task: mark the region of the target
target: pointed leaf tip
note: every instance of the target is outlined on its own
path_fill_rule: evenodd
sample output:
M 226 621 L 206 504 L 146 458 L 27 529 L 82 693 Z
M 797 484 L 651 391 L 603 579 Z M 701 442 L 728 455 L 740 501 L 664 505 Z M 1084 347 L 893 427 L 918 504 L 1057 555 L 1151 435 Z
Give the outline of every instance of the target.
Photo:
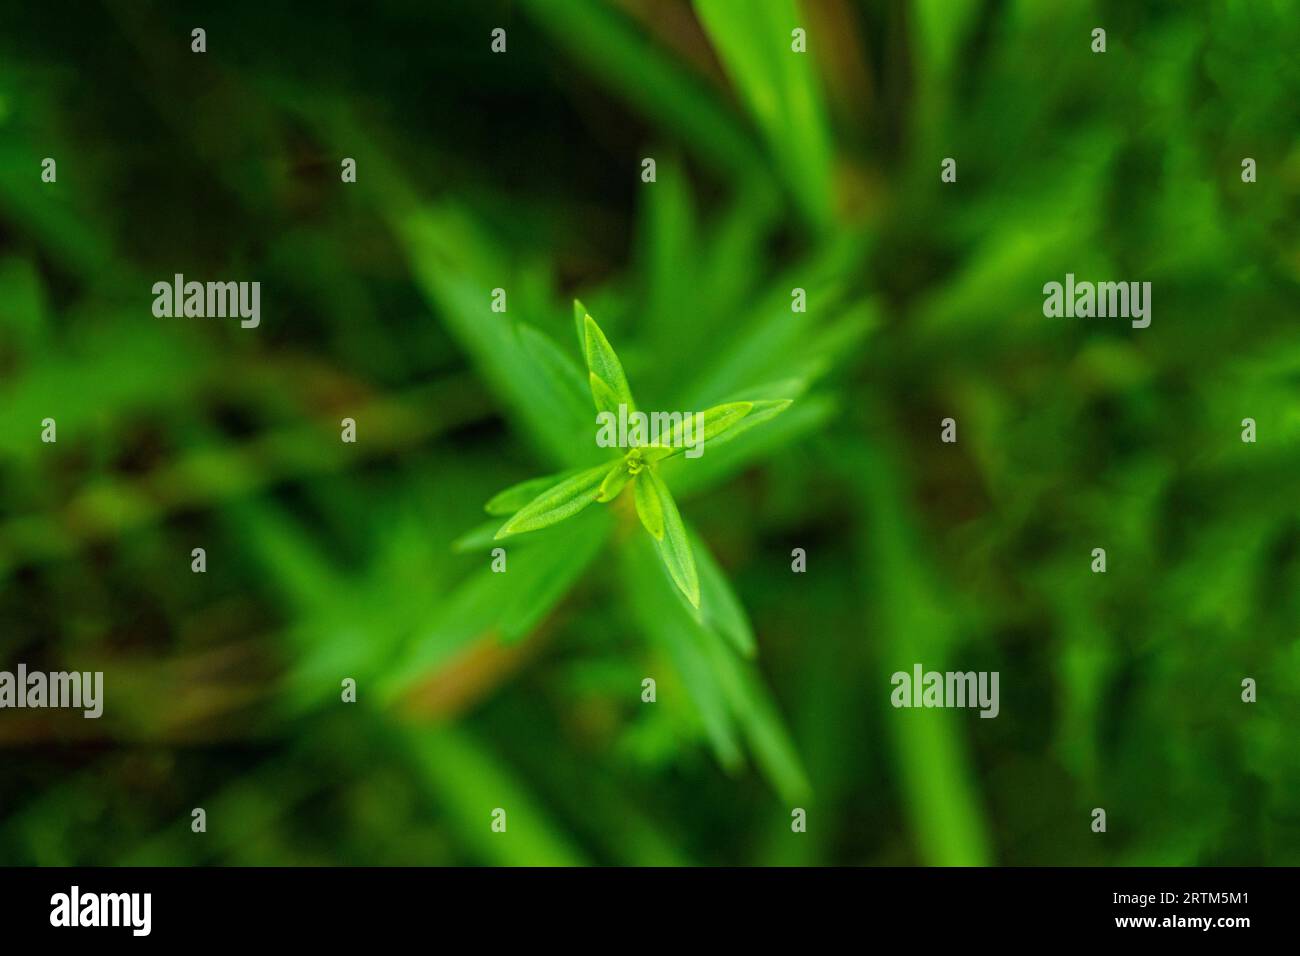
M 536 530 L 555 524 L 573 516 L 596 500 L 602 480 L 610 469 L 607 463 L 570 476 L 542 492 L 510 518 L 495 535 L 494 540 L 518 533 Z
M 510 516 L 528 504 L 541 493 L 577 472 L 570 471 L 527 480 L 508 487 L 491 498 L 484 506 L 486 513 L 493 516 Z
M 613 408 L 602 407 L 602 397 L 593 393 L 597 409 L 617 412 L 617 404 L 625 404 L 630 412 L 636 410 L 622 365 L 616 353 L 601 329 L 592 316 L 586 314 L 583 318 L 583 339 L 585 359 L 590 373 L 601 380 L 616 400 Z
M 687 415 L 679 424 L 675 425 L 666 441 L 652 445 L 646 454 L 647 459 L 653 461 L 676 456 L 686 451 L 689 446 L 687 440 L 689 435 L 690 444 L 707 446 L 708 442 L 715 441 L 747 417 L 758 403 L 747 401 L 738 401 L 715 406 L 704 411 Z
M 645 491 L 656 499 L 662 518 L 663 537 L 655 539 L 656 547 L 675 585 L 696 610 L 700 608 L 700 583 L 691 545 L 683 522 L 675 502 L 666 485 L 653 469 L 647 469 L 638 476 L 638 491 L 644 482 L 648 487 Z M 638 496 L 638 512 L 642 501 Z

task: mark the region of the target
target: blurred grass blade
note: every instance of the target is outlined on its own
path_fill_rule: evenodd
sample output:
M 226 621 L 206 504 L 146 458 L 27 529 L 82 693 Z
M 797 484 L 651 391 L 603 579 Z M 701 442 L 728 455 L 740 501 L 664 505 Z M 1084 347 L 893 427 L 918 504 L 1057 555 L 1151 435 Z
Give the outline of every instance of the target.
M 605 0 L 525 0 L 526 7 L 554 39 L 588 63 L 627 99 L 646 114 L 672 130 L 684 141 L 691 143 L 702 159 L 731 173 L 747 177 L 755 170 L 755 145 L 752 138 L 711 89 L 699 80 L 680 60 L 659 48 L 644 29 Z
M 704 623 L 728 640 L 740 654 L 746 657 L 753 657 L 758 650 L 750 622 L 742 604 L 709 549 L 698 535 L 691 531 L 690 536 L 701 584 L 701 610 Z
M 494 573 L 487 565 L 481 566 L 439 602 L 437 613 L 424 621 L 385 672 L 382 694 L 391 699 L 436 673 L 437 669 L 476 640 L 492 638 L 509 644 L 526 636 L 556 606 L 582 574 L 603 545 L 610 525 L 607 511 L 598 508 L 540 533 L 554 538 L 544 547 L 517 545 L 509 548 L 507 573 Z
M 650 539 L 638 534 L 627 540 L 621 550 L 623 559 L 623 588 L 625 599 L 649 644 L 664 651 L 685 687 L 705 735 L 721 765 L 728 770 L 738 769 L 743 761 L 736 724 L 712 665 L 692 629 L 698 627 L 687 612 L 674 585 L 656 555 Z
M 451 830 L 482 863 L 500 866 L 582 866 L 588 861 L 525 784 L 484 742 L 462 730 L 445 726 L 422 726 L 407 730 L 401 734 L 412 760 L 433 799 L 452 823 Z M 498 808 L 505 811 L 506 831 L 498 833 L 492 830 L 493 814 Z
M 497 540 L 496 533 L 499 529 L 500 525 L 499 521 L 489 520 L 478 525 L 457 537 L 452 543 L 451 548 L 455 553 L 467 553 L 489 549 L 496 545 Z
M 525 437 L 553 462 L 579 466 L 595 458 L 594 443 L 588 440 L 592 426 L 584 397 L 573 389 L 571 376 L 556 373 L 555 349 L 539 346 L 539 331 L 520 334 L 506 316 L 491 312 L 486 291 L 513 273 L 508 256 L 465 213 L 453 207 L 412 209 L 404 204 L 387 209 L 409 257 L 416 280 L 436 306 L 436 310 L 463 347 L 469 352 L 488 382 L 518 422 Z
M 864 567 L 870 570 L 875 613 L 879 616 L 876 633 L 886 638 L 879 651 L 885 672 L 909 669 L 918 661 L 931 670 L 945 670 L 955 639 L 951 610 L 952 595 L 941 592 L 924 557 L 910 502 L 906 500 L 893 466 L 878 452 L 860 442 L 842 444 L 838 449 L 842 464 L 852 476 L 864 517 L 860 527 L 871 531 L 860 536 Z M 949 710 L 925 710 L 908 715 L 913 719 L 888 721 L 895 736 L 895 755 L 901 770 L 902 801 L 910 816 L 925 862 L 934 865 L 988 865 L 989 843 L 958 715 Z M 875 428 L 872 434 L 887 435 L 885 428 Z
M 564 351 L 548 336 L 530 324 L 521 321 L 516 324 L 516 330 L 525 351 L 536 360 L 537 364 L 556 386 L 561 395 L 561 401 L 571 408 L 580 409 L 585 413 L 586 403 L 586 391 L 581 371 L 569 354 Z
M 695 0 L 695 9 L 735 88 L 763 131 L 786 184 L 807 217 L 816 225 L 829 222 L 832 210 L 832 146 L 826 108 L 812 64 L 813 53 L 802 54 L 792 51 L 792 29 L 808 26 L 792 0 Z M 818 38 L 813 36 L 807 42 L 815 44 Z
M 739 759 L 736 731 L 744 733 L 763 773 L 785 801 L 805 799 L 812 790 L 796 749 L 753 666 L 738 658 L 728 639 L 701 623 L 678 595 L 673 580 L 654 562 L 648 539 L 635 535 L 623 548 L 625 594 L 641 628 L 652 642 L 667 649 L 687 688 L 722 764 L 731 769 Z

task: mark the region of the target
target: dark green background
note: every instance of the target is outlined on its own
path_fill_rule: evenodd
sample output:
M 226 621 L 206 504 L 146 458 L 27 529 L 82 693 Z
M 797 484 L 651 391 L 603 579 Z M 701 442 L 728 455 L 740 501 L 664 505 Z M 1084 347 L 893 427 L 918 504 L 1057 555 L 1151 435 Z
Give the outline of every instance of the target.
M 1277 864 L 1300 862 L 1300 400 L 1300 135 L 1300 8 L 1294 2 L 1017 2 L 993 0 L 703 2 L 521 0 L 513 3 L 6 3 L 0 17 L 0 666 L 105 671 L 107 713 L 97 722 L 59 711 L 0 711 L 0 863 Z M 733 390 L 780 382 L 799 398 L 781 418 L 669 478 L 685 514 L 748 612 L 759 654 L 745 661 L 682 611 L 621 506 L 510 548 L 510 572 L 492 577 L 485 552 L 452 549 L 503 486 L 571 464 L 563 370 L 581 361 L 569 310 L 575 294 L 598 316 L 647 408 L 695 408 Z M 917 664 L 1001 672 L 1001 715 L 891 709 L 889 675 Z M 152 317 L 150 286 L 174 275 L 262 282 L 262 323 Z M 1153 282 L 1153 325 L 1042 316 L 1042 284 L 1079 279 Z M 338 701 L 343 676 L 359 680 L 358 704 Z M 958 420 L 958 444 L 939 443 L 940 419 Z M 359 442 L 339 442 L 341 417 L 357 418 Z M 793 27 L 808 30 L 808 55 L 788 51 Z M 508 29 L 508 54 L 488 52 L 495 26 Z M 343 156 L 358 159 L 358 183 L 339 182 Z M 793 806 L 808 809 L 808 833 L 789 832 Z M 492 288 L 508 289 L 506 316 L 488 310 Z M 492 808 L 508 809 L 508 833 L 489 832 Z M 808 290 L 808 313 L 790 313 L 792 287 Z M 939 182 L 944 156 L 958 159 L 958 183 Z M 1108 573 L 1089 572 L 1092 548 L 1107 548 Z M 39 442 L 44 417 L 57 418 L 58 444 Z M 644 676 L 658 679 L 658 703 L 640 703 Z M 45 156 L 58 159 L 58 183 L 39 182 Z M 1259 702 L 1240 702 L 1241 678 L 1258 681 Z M 1092 807 L 1107 809 L 1108 833 L 1090 832 Z M 207 29 L 207 54 L 189 52 L 194 26 Z M 1106 54 L 1089 51 L 1095 26 L 1109 30 Z M 1259 442 L 1240 442 L 1242 418 L 1258 421 Z M 644 156 L 657 158 L 657 183 L 639 181 Z M 1240 182 L 1244 156 L 1258 161 L 1258 183 Z M 794 547 L 807 549 L 808 573 L 790 572 Z M 207 548 L 207 574 L 188 568 L 196 546 Z M 207 809 L 207 834 L 188 827 L 195 806 Z

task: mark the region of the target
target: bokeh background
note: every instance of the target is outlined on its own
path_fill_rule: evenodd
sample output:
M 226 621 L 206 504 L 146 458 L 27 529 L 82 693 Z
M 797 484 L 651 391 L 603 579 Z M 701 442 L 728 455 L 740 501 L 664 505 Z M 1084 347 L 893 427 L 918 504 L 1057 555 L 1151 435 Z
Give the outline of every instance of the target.
M 0 711 L 0 864 L 1300 864 L 1300 339 L 1296 310 L 1300 260 L 1300 7 L 1289 0 L 1082 3 L 1021 0 L 542 0 L 380 3 L 6 3 L 0 15 L 0 668 L 104 670 L 107 712 L 98 722 L 54 710 Z M 707 565 L 704 616 L 687 614 L 622 506 L 510 544 L 508 573 L 489 572 L 481 505 L 505 485 L 571 465 L 585 455 L 571 298 L 581 297 L 617 346 L 644 407 L 690 409 L 751 388 L 798 398 L 785 415 L 669 475 Z M 1001 715 L 891 709 L 889 674 L 924 667 L 1001 672 Z M 1153 323 L 1043 317 L 1041 286 L 1069 271 L 1082 279 L 1152 281 Z M 187 278 L 262 282 L 262 323 L 152 317 L 152 283 Z M 958 420 L 958 444 L 939 442 L 940 419 Z M 1092 548 L 1107 548 L 1108 573 L 1090 573 Z M 957 158 L 958 182 L 940 183 L 940 160 Z M 340 702 L 341 678 L 358 680 L 357 704 Z M 807 834 L 790 832 L 791 808 L 808 810 Z M 358 443 L 340 442 L 342 417 L 357 419 Z M 358 182 L 340 183 L 342 158 L 357 159 Z M 493 28 L 507 29 L 507 54 L 489 52 Z M 57 445 L 39 441 L 44 417 L 57 419 Z M 489 831 L 494 807 L 508 810 L 508 833 Z M 45 156 L 57 159 L 58 183 L 39 182 Z M 1240 181 L 1241 158 L 1257 160 L 1258 183 Z M 207 30 L 207 54 L 190 52 L 192 28 Z M 1242 418 L 1258 421 L 1258 443 L 1240 441 Z M 1258 681 L 1258 703 L 1240 701 L 1242 678 Z M 808 54 L 790 52 L 792 29 L 806 29 Z M 1108 811 L 1108 833 L 1090 831 L 1094 806 Z M 207 573 L 190 572 L 193 547 L 207 549 Z M 807 290 L 807 313 L 790 312 L 792 288 Z M 807 550 L 807 573 L 791 573 L 791 549 Z M 1105 55 L 1089 50 L 1096 26 L 1109 31 Z M 207 833 L 190 832 L 193 807 L 207 810 Z M 488 308 L 496 287 L 508 290 L 505 316 Z M 640 701 L 645 676 L 658 680 L 657 703 Z M 656 158 L 657 182 L 641 182 L 642 158 Z

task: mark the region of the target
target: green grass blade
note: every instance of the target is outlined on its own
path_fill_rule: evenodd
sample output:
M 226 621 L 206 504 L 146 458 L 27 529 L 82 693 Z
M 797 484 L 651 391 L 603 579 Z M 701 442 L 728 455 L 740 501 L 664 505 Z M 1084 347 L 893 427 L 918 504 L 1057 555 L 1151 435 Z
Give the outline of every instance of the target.
M 881 652 L 885 671 L 904 670 L 919 662 L 931 670 L 945 670 L 956 640 L 951 610 L 952 596 L 941 591 L 924 556 L 911 505 L 900 486 L 900 478 L 883 455 L 860 442 L 841 445 L 842 462 L 850 474 L 866 519 L 860 524 L 871 532 L 862 536 L 863 567 L 870 570 L 869 590 L 876 596 L 877 633 L 886 637 Z M 990 863 L 989 839 L 959 716 L 950 710 L 937 709 L 905 714 L 909 719 L 888 721 L 893 731 L 902 793 L 923 859 L 931 865 L 979 866 Z
M 623 588 L 626 603 L 650 645 L 664 652 L 684 687 L 704 734 L 720 764 L 728 770 L 736 770 L 744 763 L 737 726 L 713 666 L 695 632 L 699 627 L 690 615 L 646 538 L 636 534 L 629 539 L 621 550 L 623 561 Z
M 413 762 L 438 808 L 447 816 L 452 830 L 473 854 L 486 863 L 501 866 L 579 866 L 588 863 L 570 837 L 525 784 L 485 743 L 459 729 L 444 726 L 411 728 L 402 735 Z M 497 807 L 506 811 L 506 832 L 492 832 L 492 813 Z
M 792 0 L 764 0 L 758 4 L 741 0 L 695 0 L 696 12 L 734 86 L 764 133 L 786 185 L 810 220 L 818 224 L 829 222 L 832 210 L 832 140 L 824 100 L 812 65 L 814 53 L 796 53 L 791 49 L 792 29 L 808 26 Z
M 525 5 L 536 19 L 557 41 L 587 63 L 629 102 L 693 147 L 703 161 L 734 175 L 750 176 L 756 168 L 754 139 L 712 89 L 696 78 L 685 64 L 659 48 L 644 29 L 605 0 L 526 0 Z
M 739 761 L 737 733 L 743 734 L 764 774 L 783 800 L 792 803 L 806 799 L 812 789 L 798 752 L 759 675 L 751 663 L 739 659 L 729 641 L 716 630 L 700 622 L 679 596 L 674 582 L 652 561 L 647 540 L 635 536 L 624 549 L 626 597 L 643 631 L 652 642 L 666 649 L 679 672 L 724 767 L 733 768 Z
M 509 643 L 522 639 L 557 606 L 603 546 L 611 523 L 605 509 L 598 509 L 541 533 L 554 538 L 544 546 L 521 543 L 508 548 L 506 573 L 495 573 L 485 563 L 438 602 L 437 611 L 421 622 L 394 662 L 386 666 L 380 691 L 384 697 L 394 697 L 433 674 L 448 660 L 478 640 L 491 639 Z
M 701 610 L 704 623 L 721 635 L 741 654 L 748 658 L 756 655 L 757 647 L 751 624 L 742 604 L 732 588 L 725 574 L 704 542 L 692 531 L 690 535 L 701 584 Z

